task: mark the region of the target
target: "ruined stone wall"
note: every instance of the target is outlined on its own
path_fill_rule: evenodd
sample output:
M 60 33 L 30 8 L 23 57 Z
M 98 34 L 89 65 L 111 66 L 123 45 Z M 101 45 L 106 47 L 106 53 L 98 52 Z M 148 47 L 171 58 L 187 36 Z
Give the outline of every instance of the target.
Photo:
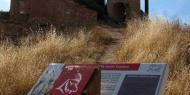
M 72 0 L 11 0 L 11 12 L 10 10 L 11 15 L 11 19 L 15 21 L 16 20 L 24 20 L 27 18 L 29 18 L 29 22 L 31 21 L 48 22 L 56 24 L 62 24 L 66 25 L 66 24 L 70 25 L 75 24 L 89 24 L 97 21 L 97 13 L 94 11 L 89 9 L 84 6 L 77 3 Z M 25 19 L 22 19 L 23 18 Z
M 14 21 L 18 20 L 19 21 L 27 21 L 31 22 L 35 21 L 44 22 L 49 22 L 55 24 L 72 25 L 77 24 L 81 25 L 86 24 L 96 23 L 97 21 L 97 12 L 96 12 L 91 9 L 87 8 L 87 7 L 76 2 L 75 1 L 77 0 L 11 0 L 11 19 Z M 141 17 L 140 2 L 140 0 L 107 0 L 107 8 L 108 16 L 112 19 L 110 20 L 114 20 L 118 22 L 124 22 L 124 18 L 132 18 Z
M 69 24 L 67 25 L 74 24 L 89 24 L 93 22 L 96 22 L 97 18 L 97 14 L 96 12 L 89 9 L 84 6 L 81 5 L 71 0 L 32 0 L 31 3 L 31 12 L 30 10 L 31 19 L 37 19 L 46 20 L 48 22 L 53 22 L 57 24 Z
M 0 11 L 0 20 L 5 20 L 9 19 L 9 12 L 4 12 Z

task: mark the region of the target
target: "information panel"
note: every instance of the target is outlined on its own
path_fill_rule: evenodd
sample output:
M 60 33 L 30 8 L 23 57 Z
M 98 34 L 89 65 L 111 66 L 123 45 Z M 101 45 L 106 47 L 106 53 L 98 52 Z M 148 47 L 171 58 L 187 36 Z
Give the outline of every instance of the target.
M 32 89 L 28 94 L 29 95 L 163 95 L 164 86 L 165 86 L 169 69 L 167 64 L 160 64 L 156 63 L 154 64 L 146 63 L 148 64 L 145 63 L 141 64 L 96 64 L 92 65 L 88 64 L 84 65 L 75 64 L 75 65 L 53 64 L 49 66 L 39 79 Z
M 101 65 L 101 95 L 162 95 L 164 87 L 168 72 L 168 65 L 166 64 L 103 64 L 105 65 Z
M 87 93 L 88 91 L 86 87 L 94 86 L 96 85 L 88 85 L 92 82 L 90 82 L 93 77 L 94 75 L 95 77 L 95 72 L 97 68 L 97 66 L 93 65 L 95 66 L 89 65 L 66 65 L 64 68 L 62 73 L 55 83 L 53 88 L 49 91 L 47 95 L 87 95 L 92 92 Z M 97 94 L 92 94 L 95 95 L 99 95 L 101 94 L 97 92 L 96 92 Z M 95 92 L 96 90 L 97 88 L 94 88 Z M 100 92 L 100 91 L 100 89 L 98 89 L 99 91 Z M 99 84 L 98 86 L 100 86 Z M 97 80 L 98 82 L 98 79 Z M 99 82 L 100 84 L 100 81 Z

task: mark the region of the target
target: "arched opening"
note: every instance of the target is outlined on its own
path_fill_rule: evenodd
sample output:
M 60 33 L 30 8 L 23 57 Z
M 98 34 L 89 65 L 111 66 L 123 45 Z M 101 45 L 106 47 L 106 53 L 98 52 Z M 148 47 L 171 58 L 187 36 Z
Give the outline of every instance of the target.
M 124 4 L 125 3 L 116 3 L 113 5 L 112 14 L 112 15 L 115 21 L 116 20 L 118 22 L 124 22 L 127 14 L 126 13 L 126 8 Z

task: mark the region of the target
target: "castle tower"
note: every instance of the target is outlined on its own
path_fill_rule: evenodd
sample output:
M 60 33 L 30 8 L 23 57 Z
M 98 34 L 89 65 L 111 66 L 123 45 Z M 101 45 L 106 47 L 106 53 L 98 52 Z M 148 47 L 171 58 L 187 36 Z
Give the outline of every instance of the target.
M 107 0 L 107 8 L 108 14 L 110 17 L 112 19 L 117 22 L 122 22 L 127 18 L 131 18 L 140 17 L 140 11 L 141 13 L 140 4 L 140 0 Z
M 30 9 L 29 11 L 30 6 L 30 2 L 29 1 L 31 0 L 11 0 L 11 4 L 10 13 L 11 20 L 22 20 L 20 21 L 25 20 L 27 20 L 27 16 L 29 15 Z
M 148 16 L 149 12 L 149 3 L 148 5 L 149 1 L 148 3 L 149 0 L 145 0 L 145 13 L 143 12 L 142 11 L 140 6 L 142 5 L 140 3 L 142 2 L 139 0 L 107 0 L 107 11 L 110 18 L 116 22 L 123 22 L 127 19 L 136 18 L 143 17 L 144 15 Z
M 18 13 L 19 11 L 19 1 L 21 0 L 11 0 L 11 4 L 10 11 L 11 16 L 12 16 Z

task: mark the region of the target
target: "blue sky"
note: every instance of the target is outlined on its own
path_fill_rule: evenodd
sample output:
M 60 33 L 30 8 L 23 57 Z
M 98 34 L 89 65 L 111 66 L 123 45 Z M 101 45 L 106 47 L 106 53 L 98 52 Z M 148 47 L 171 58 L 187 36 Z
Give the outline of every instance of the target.
M 163 16 L 171 20 L 175 20 L 179 18 L 181 22 L 190 24 L 190 0 L 149 0 L 150 2 L 150 14 L 152 17 L 157 16 Z M 145 0 L 140 0 L 143 1 Z
M 10 0 L 0 0 L 0 10 L 7 11 L 10 9 Z
M 190 0 L 150 0 L 150 15 L 151 17 L 158 16 L 163 16 L 167 18 L 173 20 L 173 19 L 177 19 L 179 18 L 182 22 L 189 23 L 190 25 Z M 7 11 L 10 9 L 10 0 L 0 0 L 0 10 Z M 143 1 L 145 0 L 140 0 Z

